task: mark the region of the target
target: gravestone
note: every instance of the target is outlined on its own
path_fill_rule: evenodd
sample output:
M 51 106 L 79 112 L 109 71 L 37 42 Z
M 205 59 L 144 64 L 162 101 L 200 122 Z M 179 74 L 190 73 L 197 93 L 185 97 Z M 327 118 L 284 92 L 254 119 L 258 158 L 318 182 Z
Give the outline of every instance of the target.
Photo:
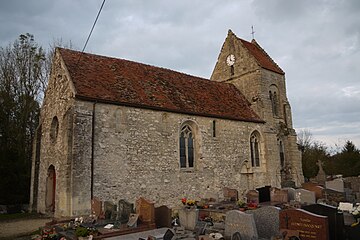
M 193 231 L 195 228 L 197 221 L 198 221 L 199 211 L 198 209 L 181 209 L 178 211 L 179 215 L 180 225 L 184 227 L 185 229 Z
M 248 214 L 237 210 L 232 210 L 227 212 L 225 222 L 225 238 L 230 238 L 232 237 L 234 233 L 239 232 L 241 235 L 241 239 L 244 240 L 250 240 L 254 238 L 258 238 L 258 235 L 255 223 L 254 217 L 252 214 Z
M 344 181 L 342 179 L 338 178 L 339 179 L 335 179 L 331 181 L 326 181 L 325 183 L 326 189 L 331 189 L 338 192 L 344 192 Z
M 152 203 L 141 197 L 136 201 L 136 212 L 139 216 L 139 218 L 142 222 L 151 224 L 155 222 L 155 212 L 154 203 Z
M 157 228 L 164 227 L 166 227 L 171 228 L 172 216 L 171 218 L 172 213 L 171 209 L 164 205 L 156 208 L 155 209 L 155 221 Z
M 360 224 L 355 224 L 357 225 L 351 226 L 346 228 L 347 232 L 347 234 L 348 240 L 359 240 L 360 238 Z
M 288 200 L 291 201 L 291 200 L 295 200 L 295 189 L 293 188 L 284 188 L 282 189 L 287 190 L 288 194 Z
M 257 188 L 256 190 L 258 191 L 259 195 L 259 203 L 264 202 L 270 202 L 270 190 L 271 186 L 264 186 L 266 187 Z
M 117 217 L 117 206 L 111 202 L 109 201 L 105 201 L 104 203 L 105 219 L 109 220 L 113 220 L 115 221 Z
M 316 200 L 324 198 L 324 188 L 320 186 L 315 183 L 307 182 L 308 183 L 303 183 L 302 186 L 303 189 L 314 192 L 315 194 Z
M 250 190 L 246 193 L 247 203 L 252 203 L 259 204 L 259 192 L 256 190 Z
M 223 187 L 223 192 L 225 202 L 226 201 L 237 201 L 238 199 L 238 191 L 235 189 L 233 189 L 225 187 L 224 189 Z
M 116 219 L 122 223 L 125 223 L 129 221 L 129 218 L 130 214 L 134 212 L 133 208 L 133 204 L 130 203 L 125 200 L 121 199 L 118 203 L 118 219 Z
M 315 204 L 316 202 L 316 200 L 315 193 L 304 189 L 296 189 L 295 192 L 295 200 L 301 203 L 302 204 Z
M 311 213 L 302 209 L 288 209 L 280 211 L 279 215 L 280 221 L 280 230 L 287 230 L 285 229 L 299 231 L 299 235 L 302 240 L 328 240 L 329 238 L 328 217 L 323 216 Z
M 270 198 L 272 203 L 287 203 L 288 201 L 288 191 L 284 189 L 279 189 L 275 187 L 272 187 L 270 190 Z
M 91 201 L 91 210 L 92 214 L 98 217 L 103 215 L 102 206 L 102 200 L 101 202 L 98 198 L 94 197 Z
M 313 204 L 311 205 L 303 206 L 303 209 L 312 213 L 328 217 L 329 233 L 330 240 L 340 240 L 344 239 L 343 229 L 344 227 L 344 218 L 343 213 L 339 212 L 337 208 L 332 206 L 320 204 Z
M 175 235 L 175 233 L 170 229 L 168 229 L 165 233 L 163 237 L 163 240 L 172 240 Z
M 279 229 L 279 216 L 280 208 L 279 208 L 272 206 L 263 206 L 263 207 L 253 210 L 249 210 L 245 212 L 253 214 L 256 226 L 258 232 L 259 238 L 263 238 L 270 239 L 275 236 L 277 236 L 280 234 Z

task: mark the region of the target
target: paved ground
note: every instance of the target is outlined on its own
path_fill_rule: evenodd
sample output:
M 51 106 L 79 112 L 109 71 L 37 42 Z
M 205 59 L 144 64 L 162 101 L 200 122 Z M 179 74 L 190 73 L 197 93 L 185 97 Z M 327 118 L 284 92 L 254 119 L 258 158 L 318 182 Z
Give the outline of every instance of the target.
M 31 239 L 30 234 L 37 230 L 41 227 L 45 226 L 45 223 L 49 222 L 53 219 L 49 218 L 35 218 L 31 219 L 20 219 L 5 221 L 1 221 L 0 224 L 0 240 L 11 239 L 23 240 L 27 239 Z

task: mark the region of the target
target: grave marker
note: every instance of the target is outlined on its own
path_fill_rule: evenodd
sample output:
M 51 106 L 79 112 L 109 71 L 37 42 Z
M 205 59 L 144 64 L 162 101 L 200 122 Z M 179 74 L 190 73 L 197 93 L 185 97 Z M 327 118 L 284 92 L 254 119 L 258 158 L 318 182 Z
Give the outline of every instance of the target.
M 277 236 L 280 234 L 279 229 L 279 215 L 280 209 L 276 207 L 272 206 L 263 206 L 263 207 L 253 210 L 249 210 L 245 212 L 253 214 L 256 226 L 258 232 L 259 238 L 263 238 L 270 239 L 273 237 Z
M 235 189 L 233 189 L 225 187 L 224 189 L 223 187 L 223 192 L 225 202 L 226 201 L 237 201 L 238 199 L 238 191 Z
M 279 189 L 275 187 L 272 187 L 270 190 L 270 198 L 272 203 L 287 203 L 288 201 L 288 191 L 284 189 Z
M 343 213 L 339 212 L 336 207 L 331 206 L 322 204 L 311 204 L 313 205 L 303 206 L 304 210 L 320 215 L 328 217 L 329 231 L 330 240 L 340 240 L 344 239 L 343 229 L 344 227 L 344 218 Z
M 155 221 L 157 228 L 164 227 L 166 227 L 171 228 L 172 216 L 171 218 L 172 213 L 171 209 L 164 205 L 156 208 L 155 209 Z
M 264 186 L 266 187 L 257 188 L 256 190 L 258 191 L 259 195 L 259 200 L 260 204 L 262 202 L 269 202 L 270 200 L 270 190 L 271 186 Z
M 254 217 L 252 214 L 248 214 L 237 210 L 232 210 L 227 212 L 225 222 L 225 238 L 230 238 L 232 237 L 234 233 L 239 232 L 241 235 L 241 239 L 244 240 L 250 240 L 256 238 L 258 238 L 258 235 L 255 223 Z
M 280 211 L 280 230 L 287 230 L 285 229 L 299 231 L 299 235 L 302 240 L 328 240 L 329 238 L 328 218 L 326 217 L 311 213 L 302 209 L 288 209 Z
M 259 192 L 256 190 L 249 190 L 246 194 L 247 202 L 250 203 L 254 203 L 259 204 Z
M 316 200 L 315 193 L 304 189 L 296 189 L 295 192 L 295 200 L 301 203 L 302 204 L 315 204 L 316 202 Z
M 155 214 L 154 203 L 152 203 L 141 197 L 136 201 L 136 213 L 139 214 L 139 218 L 142 222 L 149 223 L 154 223 L 155 221 Z
M 327 181 L 326 180 L 325 185 L 327 189 L 331 189 L 338 192 L 344 192 L 344 181 L 342 179 L 338 178 L 339 179 L 335 179 L 331 181 Z
M 121 199 L 118 203 L 118 219 L 116 219 L 122 223 L 125 223 L 129 221 L 129 218 L 130 214 L 134 212 L 133 209 L 133 204 L 130 203 L 125 200 Z

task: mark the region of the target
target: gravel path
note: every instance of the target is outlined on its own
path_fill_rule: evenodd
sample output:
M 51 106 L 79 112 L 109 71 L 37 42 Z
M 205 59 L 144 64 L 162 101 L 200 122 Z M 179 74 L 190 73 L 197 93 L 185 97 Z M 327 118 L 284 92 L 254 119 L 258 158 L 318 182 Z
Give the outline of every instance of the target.
M 3 222 L 0 222 L 0 240 L 3 239 L 16 239 L 16 237 L 28 235 L 35 231 L 41 227 L 45 226 L 45 223 L 49 222 L 53 219 L 49 218 L 38 218 L 34 219 L 21 219 Z M 28 239 L 26 238 L 20 238 L 23 239 Z

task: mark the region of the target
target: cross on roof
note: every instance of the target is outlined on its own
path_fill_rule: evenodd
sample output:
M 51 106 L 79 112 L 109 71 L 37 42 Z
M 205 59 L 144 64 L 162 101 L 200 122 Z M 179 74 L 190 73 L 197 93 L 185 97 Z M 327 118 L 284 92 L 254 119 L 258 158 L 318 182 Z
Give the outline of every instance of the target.
M 254 38 L 254 33 L 255 33 L 253 25 L 251 26 L 252 32 L 251 31 L 252 37 L 253 40 Z

